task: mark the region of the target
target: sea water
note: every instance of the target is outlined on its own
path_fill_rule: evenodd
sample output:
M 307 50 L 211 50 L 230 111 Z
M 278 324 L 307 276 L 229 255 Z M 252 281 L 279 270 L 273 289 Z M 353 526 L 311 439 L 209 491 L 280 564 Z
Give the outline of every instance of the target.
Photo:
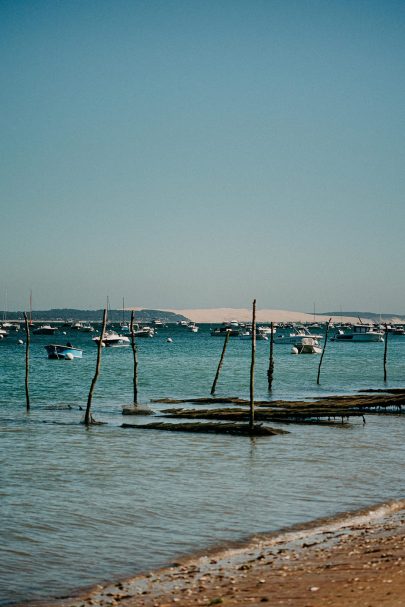
M 154 418 L 122 418 L 121 409 L 132 401 L 133 358 L 131 348 L 103 349 L 100 376 L 94 393 L 92 411 L 95 418 L 107 424 L 85 428 L 81 423 L 98 352 L 90 334 L 71 333 L 52 336 L 33 336 L 30 352 L 30 379 L 31 413 L 25 413 L 25 346 L 17 343 L 23 333 L 11 335 L 0 343 L 0 604 L 58 596 L 93 583 L 126 576 L 170 563 L 176 557 L 289 525 L 386 500 L 404 498 L 405 418 L 397 415 L 355 418 L 349 427 L 271 424 L 291 432 L 285 435 L 257 438 L 122 429 L 122 422 L 149 422 Z M 328 343 L 322 367 L 320 387 L 316 384 L 319 356 L 291 355 L 291 346 L 276 344 L 272 399 L 292 399 L 353 392 L 365 388 L 403 387 L 405 374 L 405 337 L 389 337 L 387 385 L 383 383 L 384 343 Z M 163 397 L 188 398 L 208 396 L 224 341 L 211 335 L 206 325 L 196 334 L 172 325 L 159 330 L 155 338 L 138 340 L 140 401 L 144 402 Z M 217 388 L 217 396 L 249 396 L 250 342 L 231 337 Z M 267 376 L 269 341 L 257 341 L 255 398 L 268 400 Z M 83 359 L 70 361 L 47 360 L 44 344 L 68 342 L 84 348 Z M 150 403 L 158 416 L 168 405 Z

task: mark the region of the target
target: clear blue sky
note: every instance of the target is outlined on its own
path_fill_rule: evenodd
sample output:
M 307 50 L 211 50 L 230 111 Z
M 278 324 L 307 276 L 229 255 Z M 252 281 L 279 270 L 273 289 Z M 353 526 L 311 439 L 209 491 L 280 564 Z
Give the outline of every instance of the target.
M 36 309 L 63 307 L 101 308 L 109 294 L 111 307 L 120 307 L 123 295 L 127 304 L 148 307 L 248 307 L 255 296 L 260 307 L 306 310 L 354 309 L 405 313 L 405 246 L 404 153 L 405 3 L 401 1 L 177 0 L 0 1 L 0 147 L 1 244 L 0 302 L 7 288 L 8 309 L 27 308 L 30 288 Z

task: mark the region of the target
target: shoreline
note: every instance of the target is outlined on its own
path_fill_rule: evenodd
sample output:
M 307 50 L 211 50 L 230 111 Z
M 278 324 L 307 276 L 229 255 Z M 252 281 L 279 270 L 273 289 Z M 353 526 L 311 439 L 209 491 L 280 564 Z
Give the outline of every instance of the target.
M 405 498 L 297 525 L 275 532 L 256 535 L 245 541 L 203 551 L 179 558 L 174 564 L 154 571 L 141 573 L 132 577 L 80 589 L 67 597 L 18 603 L 25 606 L 60 607 L 167 607 L 174 605 L 181 607 L 221 604 L 225 606 L 240 607 L 268 602 L 272 605 L 284 605 L 312 607 L 329 605 L 333 607 L 366 605 L 370 607 L 399 607 L 405 605 Z

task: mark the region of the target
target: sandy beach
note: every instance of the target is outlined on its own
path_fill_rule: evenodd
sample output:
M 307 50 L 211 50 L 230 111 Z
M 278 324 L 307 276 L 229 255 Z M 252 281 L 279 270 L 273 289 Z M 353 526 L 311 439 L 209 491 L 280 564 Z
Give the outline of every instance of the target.
M 167 311 L 182 315 L 194 322 L 203 323 L 215 323 L 230 322 L 234 320 L 241 322 L 251 322 L 252 314 L 251 308 L 227 308 L 222 308 L 183 309 L 171 309 Z M 272 322 L 296 322 L 300 323 L 305 322 L 312 322 L 325 323 L 329 317 L 325 315 L 315 314 L 294 311 L 275 309 L 263 309 L 257 308 L 256 315 L 257 322 L 269 323 Z M 358 322 L 358 319 L 353 317 L 339 316 L 337 317 L 332 317 L 332 321 L 354 322 Z
M 403 500 L 295 527 L 278 533 L 254 537 L 243 545 L 229 547 L 176 561 L 169 567 L 132 578 L 94 587 L 75 596 L 45 603 L 49 606 L 70 607 L 113 607 L 120 605 L 127 607 L 191 607 L 203 605 L 220 605 L 238 607 L 263 604 L 302 607 L 334 606 L 403 607 L 405 600 L 405 500 Z

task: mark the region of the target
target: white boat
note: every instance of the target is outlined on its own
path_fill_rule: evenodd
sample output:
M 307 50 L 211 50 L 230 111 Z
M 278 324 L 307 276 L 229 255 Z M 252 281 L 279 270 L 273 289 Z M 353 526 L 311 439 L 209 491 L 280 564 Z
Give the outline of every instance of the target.
M 78 329 L 79 332 L 94 332 L 95 329 L 94 328 L 90 323 L 84 323 L 84 321 Z
M 145 326 L 144 326 L 135 331 L 134 333 L 135 337 L 148 338 L 153 338 L 155 334 L 155 331 L 153 327 Z
M 352 326 L 350 331 L 346 332 L 340 329 L 331 339 L 333 341 L 356 342 L 380 342 L 384 341 L 384 332 L 375 328 L 374 325 L 370 324 L 359 323 Z
M 388 325 L 387 328 L 387 332 L 393 335 L 403 335 L 405 334 L 405 330 L 403 326 L 393 325 Z M 4 322 L 3 327 L 6 327 L 6 325 Z
M 301 340 L 292 346 L 291 353 L 294 354 L 319 354 L 322 352 L 322 348 L 317 340 L 313 338 L 306 337 L 301 339 Z
M 108 331 L 104 336 L 102 341 L 105 347 L 124 347 L 130 345 L 130 341 L 129 337 L 119 334 L 113 331 Z M 98 336 L 93 338 L 94 343 L 98 343 L 102 337 Z
M 7 322 L 3 322 L 1 327 L 2 329 L 7 331 L 8 330 L 19 331 L 20 327 L 20 324 L 18 323 L 12 323 L 5 321 Z
M 58 327 L 54 327 L 50 325 L 42 325 L 32 330 L 33 334 L 40 335 L 52 335 L 56 332 L 58 331 Z
M 70 328 L 79 332 L 94 332 L 94 327 L 88 323 L 80 321 L 76 321 L 78 322 L 73 323 Z
M 74 347 L 69 342 L 65 345 L 51 344 L 44 346 L 48 354 L 48 359 L 58 359 L 71 360 L 74 358 L 82 358 L 82 349 Z
M 267 333 L 262 331 L 260 327 L 256 327 L 256 340 L 267 340 L 269 339 Z M 239 338 L 242 339 L 247 340 L 251 340 L 252 338 L 252 329 L 251 327 L 240 333 Z
M 317 340 L 323 339 L 323 335 L 315 335 L 310 333 L 309 330 L 304 327 L 298 328 L 293 332 L 287 335 L 281 334 L 277 334 L 274 339 L 274 343 L 282 343 L 291 345 L 295 345 L 303 340 L 303 339 L 310 338 Z
M 199 328 L 196 324 L 192 323 L 189 323 L 186 328 L 187 328 L 188 331 L 196 333 L 198 332 Z
M 275 332 L 276 334 L 276 329 L 273 325 L 273 329 L 271 329 L 271 326 L 261 325 L 257 327 L 257 330 L 266 335 L 268 335 L 270 336 L 272 332 L 274 336 Z

